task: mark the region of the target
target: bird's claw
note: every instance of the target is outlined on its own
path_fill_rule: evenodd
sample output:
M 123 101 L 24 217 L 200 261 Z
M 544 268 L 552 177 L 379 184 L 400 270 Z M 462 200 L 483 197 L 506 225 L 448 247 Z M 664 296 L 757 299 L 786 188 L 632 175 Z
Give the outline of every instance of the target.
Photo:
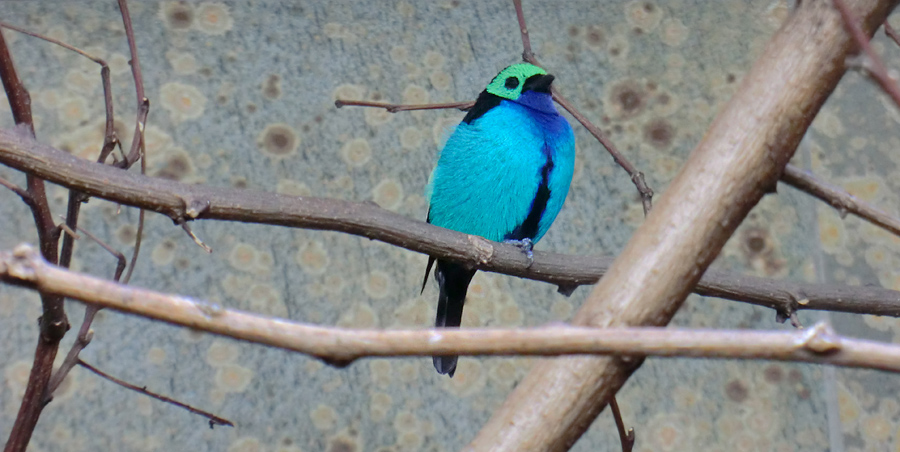
M 510 239 L 503 242 L 509 244 L 519 247 L 524 253 L 528 261 L 529 268 L 534 262 L 533 245 L 534 245 L 532 240 L 528 238 L 524 238 L 520 240 L 514 240 Z

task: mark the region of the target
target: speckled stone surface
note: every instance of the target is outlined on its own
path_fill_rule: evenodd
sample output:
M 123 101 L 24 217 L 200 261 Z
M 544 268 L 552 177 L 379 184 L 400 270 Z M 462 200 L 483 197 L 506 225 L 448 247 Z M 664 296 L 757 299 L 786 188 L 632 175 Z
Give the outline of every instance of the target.
M 414 218 L 425 217 L 424 187 L 441 139 L 464 114 L 450 110 L 391 114 L 374 109 L 334 108 L 335 97 L 415 103 L 473 99 L 499 69 L 518 61 L 521 49 L 511 2 L 438 1 L 434 2 L 131 2 L 151 112 L 146 136 L 150 175 L 189 182 L 366 201 Z M 455 379 L 436 375 L 429 358 L 362 360 L 345 369 L 332 369 L 313 359 L 109 312 L 100 313 L 85 360 L 117 376 L 233 420 L 238 427 L 209 429 L 203 419 L 120 388 L 77 368 L 42 415 L 29 450 L 356 451 L 455 451 L 467 443 L 530 367 L 532 359 L 462 358 Z M 788 1 L 717 1 L 525 3 L 537 56 L 558 78 L 558 87 L 609 135 L 661 193 L 789 9 Z M 196 222 L 193 230 L 216 251 L 208 256 L 165 217 L 149 214 L 134 285 L 216 301 L 225 306 L 326 325 L 393 328 L 430 326 L 436 299 L 434 284 L 418 295 L 425 256 L 352 235 L 218 222 Z M 900 378 L 886 374 L 780 363 L 649 359 L 619 394 L 626 423 L 637 428 L 637 451 L 873 451 L 900 448 Z M 873 284 L 900 289 L 900 240 L 851 217 L 843 220 L 830 208 L 786 187 L 761 202 L 727 245 L 716 265 L 736 272 L 787 279 Z M 816 121 L 795 162 L 896 213 L 899 112 L 862 75 L 849 74 Z M 38 138 L 87 159 L 96 155 L 102 141 L 103 111 L 99 67 L 73 53 L 6 31 L 21 75 L 32 93 Z M 595 140 L 576 126 L 578 161 L 567 205 L 538 249 L 569 253 L 617 254 L 643 216 L 634 187 Z M 130 144 L 135 104 L 124 31 L 114 1 L 0 3 L 2 19 L 74 44 L 110 61 L 119 136 Z M 590 290 L 582 287 L 568 299 L 546 284 L 479 272 L 472 285 L 464 318 L 465 326 L 531 326 L 569 319 Z M 0 285 L 0 437 L 6 438 L 18 408 L 34 350 L 40 306 L 36 294 Z M 674 321 L 681 326 L 781 329 L 772 311 L 728 301 L 691 296 Z M 125 253 L 131 252 L 138 212 L 95 199 L 84 207 L 81 224 Z M 14 194 L 0 189 L 0 249 L 37 240 L 30 214 Z M 900 340 L 900 320 L 832 314 L 839 332 L 889 341 Z M 610 414 L 604 411 L 573 451 L 620 450 Z M 95 245 L 82 240 L 72 268 L 109 278 L 115 262 Z M 66 191 L 49 185 L 53 213 L 64 213 Z M 875 45 L 895 62 L 899 50 L 879 36 Z M 77 328 L 83 308 L 69 302 L 69 316 Z M 0 177 L 23 183 L 24 177 L 0 166 Z M 800 318 L 807 325 L 825 316 L 804 312 Z M 4 106 L 0 126 L 9 127 L 12 119 Z

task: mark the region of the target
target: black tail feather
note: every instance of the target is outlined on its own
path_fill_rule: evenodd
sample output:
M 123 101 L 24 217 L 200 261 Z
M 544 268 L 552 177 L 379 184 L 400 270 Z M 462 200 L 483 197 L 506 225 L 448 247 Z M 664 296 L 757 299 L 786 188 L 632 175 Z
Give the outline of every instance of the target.
M 440 288 L 435 327 L 460 327 L 462 315 L 467 289 L 476 271 L 468 269 L 459 264 L 438 260 L 435 275 Z M 458 356 L 434 356 L 433 361 L 435 369 L 441 374 L 445 374 L 452 377 L 456 369 Z

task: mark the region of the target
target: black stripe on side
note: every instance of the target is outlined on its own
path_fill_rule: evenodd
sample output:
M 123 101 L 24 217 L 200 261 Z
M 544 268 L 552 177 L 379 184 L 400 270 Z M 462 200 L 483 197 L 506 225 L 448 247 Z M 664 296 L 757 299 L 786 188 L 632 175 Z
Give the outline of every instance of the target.
M 547 161 L 541 170 L 541 175 L 542 179 L 532 204 L 531 209 L 524 221 L 511 232 L 505 236 L 505 240 L 521 240 L 525 238 L 533 240 L 537 235 L 539 228 L 539 223 L 546 209 L 550 197 L 551 191 L 549 187 L 549 180 L 550 174 L 554 166 L 552 159 L 548 156 Z

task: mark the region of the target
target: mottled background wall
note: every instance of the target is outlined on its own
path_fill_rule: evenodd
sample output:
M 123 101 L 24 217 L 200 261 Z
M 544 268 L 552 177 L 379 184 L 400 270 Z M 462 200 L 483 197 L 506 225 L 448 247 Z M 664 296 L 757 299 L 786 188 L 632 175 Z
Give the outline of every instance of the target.
M 146 136 L 150 174 L 186 182 L 366 201 L 417 219 L 425 216 L 423 190 L 441 138 L 464 114 L 454 110 L 397 113 L 332 106 L 336 97 L 415 103 L 472 99 L 500 68 L 518 61 L 521 49 L 511 1 L 445 1 L 416 3 L 380 1 L 185 3 L 134 1 L 131 5 L 151 110 Z M 95 340 L 81 356 L 110 373 L 234 420 L 238 427 L 209 430 L 203 419 L 128 391 L 76 369 L 42 417 L 29 450 L 452 451 L 467 443 L 528 369 L 532 359 L 463 358 L 454 380 L 434 374 L 430 358 L 363 360 L 339 371 L 312 359 L 103 311 L 95 324 Z M 788 1 L 583 1 L 524 3 L 538 57 L 558 78 L 558 87 L 604 129 L 661 193 L 769 37 L 789 12 Z M 328 325 L 395 328 L 429 326 L 437 294 L 432 283 L 421 297 L 418 292 L 426 256 L 365 239 L 333 233 L 211 222 L 194 223 L 194 231 L 216 251 L 208 256 L 166 218 L 150 214 L 134 285 L 212 300 L 230 307 Z M 879 373 L 777 363 L 649 359 L 619 394 L 626 422 L 637 428 L 637 450 L 851 451 L 900 449 L 900 378 Z M 721 268 L 768 277 L 900 287 L 900 241 L 854 218 L 841 219 L 833 210 L 784 186 L 754 209 L 716 263 Z M 795 162 L 896 213 L 898 202 L 898 112 L 862 75 L 849 74 L 816 121 Z M 33 95 L 38 138 L 82 157 L 96 156 L 102 142 L 103 108 L 98 67 L 73 53 L 6 31 L 21 75 Z M 576 128 L 578 160 L 568 203 L 539 249 L 570 253 L 617 254 L 644 215 L 627 175 L 583 129 Z M 117 8 L 112 2 L 0 2 L 1 19 L 69 42 L 110 61 L 119 136 L 130 144 L 135 102 L 127 46 Z M 549 285 L 479 272 L 470 290 L 465 326 L 529 326 L 568 320 L 590 290 L 582 287 L 567 299 Z M 0 437 L 5 438 L 16 413 L 31 362 L 40 307 L 36 294 L 0 285 Z M 782 329 L 771 310 L 692 295 L 674 321 L 681 326 Z M 83 208 L 82 225 L 128 254 L 132 249 L 138 212 L 94 199 Z M 14 194 L 0 190 L 0 249 L 37 238 L 29 212 Z M 840 332 L 889 341 L 898 340 L 900 320 L 833 314 Z M 573 450 L 619 450 L 611 416 L 604 412 Z M 109 277 L 115 262 L 93 244 L 81 241 L 72 267 Z M 879 36 L 875 44 L 891 62 L 900 61 L 900 50 Z M 65 189 L 48 187 L 54 213 L 64 213 Z M 69 316 L 77 326 L 83 307 L 69 303 Z M 23 182 L 16 172 L 0 166 L 0 177 Z M 800 319 L 809 325 L 823 316 L 804 312 Z M 0 124 L 8 128 L 12 118 L 3 107 Z

